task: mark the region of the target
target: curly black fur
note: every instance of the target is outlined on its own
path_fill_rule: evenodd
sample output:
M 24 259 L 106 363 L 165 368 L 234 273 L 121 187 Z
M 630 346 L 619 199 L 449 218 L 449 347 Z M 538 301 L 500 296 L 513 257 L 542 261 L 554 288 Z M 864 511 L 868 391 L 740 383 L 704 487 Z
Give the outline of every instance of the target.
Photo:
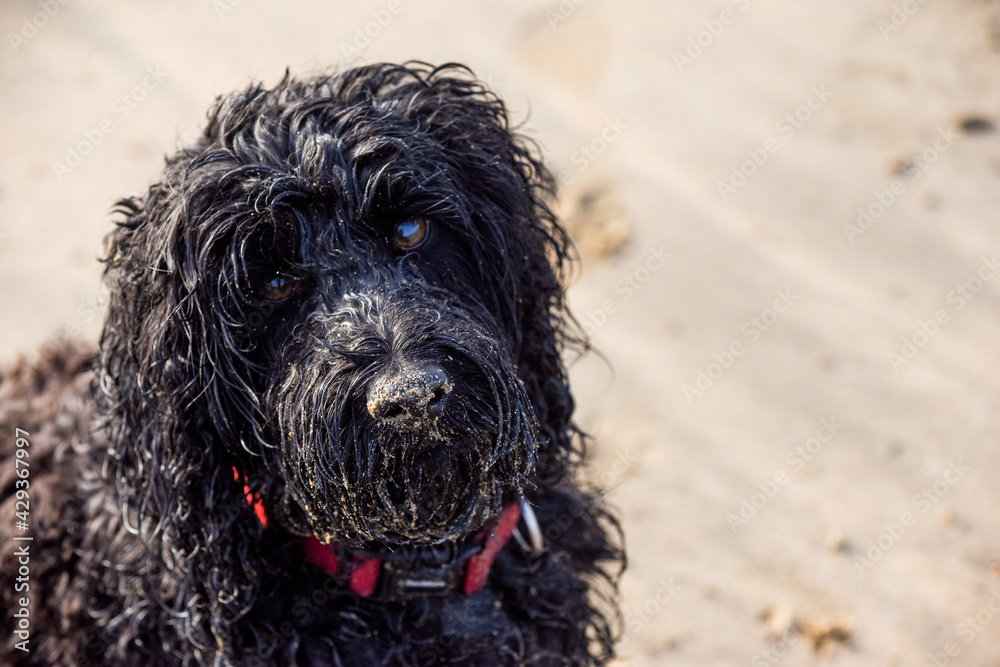
M 368 66 L 303 81 L 286 76 L 273 90 L 256 85 L 217 101 L 201 139 L 168 159 L 165 174 L 144 196 L 120 202 L 123 219 L 107 239 L 106 276 L 112 298 L 98 351 L 93 357 L 66 347 L 34 366 L 10 368 L 0 382 L 3 608 L 14 609 L 13 476 L 14 427 L 29 431 L 36 540 L 31 545 L 29 654 L 6 642 L 0 651 L 3 664 L 160 665 L 591 665 L 609 660 L 615 631 L 614 591 L 623 561 L 618 528 L 595 493 L 576 483 L 584 439 L 571 420 L 573 406 L 560 353 L 567 347 L 586 347 L 564 306 L 561 282 L 569 260 L 568 238 L 546 205 L 554 186 L 531 144 L 510 130 L 504 105 L 461 67 L 414 64 Z M 502 550 L 482 591 L 396 600 L 358 596 L 303 558 L 302 535 L 392 554 L 466 545 L 513 500 L 524 496 L 536 510 L 547 546 L 536 554 L 512 541 Z M 395 421 L 371 409 L 373 386 L 427 363 L 442 379 L 440 416 Z M 393 234 L 418 228 L 427 234 L 420 244 L 397 243 Z M 248 502 L 244 482 L 267 510 L 266 529 Z M 4 614 L 5 637 L 13 636 L 14 621 Z

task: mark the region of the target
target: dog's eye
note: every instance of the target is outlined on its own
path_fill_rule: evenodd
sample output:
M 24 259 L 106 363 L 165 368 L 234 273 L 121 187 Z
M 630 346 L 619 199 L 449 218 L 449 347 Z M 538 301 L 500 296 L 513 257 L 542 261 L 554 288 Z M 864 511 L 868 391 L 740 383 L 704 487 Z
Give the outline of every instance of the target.
M 428 230 L 428 223 L 423 217 L 416 217 L 396 224 L 394 230 L 394 241 L 397 246 L 402 249 L 412 249 L 420 245 L 426 238 Z
M 256 291 L 259 296 L 270 301 L 280 301 L 289 297 L 295 289 L 295 283 L 292 279 L 279 275 L 257 284 Z

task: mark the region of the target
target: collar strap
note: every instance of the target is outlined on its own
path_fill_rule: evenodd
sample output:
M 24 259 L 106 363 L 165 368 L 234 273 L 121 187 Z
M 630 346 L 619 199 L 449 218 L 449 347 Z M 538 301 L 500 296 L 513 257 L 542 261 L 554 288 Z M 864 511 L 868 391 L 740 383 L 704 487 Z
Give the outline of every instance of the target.
M 520 506 L 516 503 L 510 503 L 505 508 L 499 519 L 493 527 L 485 541 L 481 552 L 469 558 L 467 565 L 463 586 L 463 591 L 466 595 L 470 595 L 481 589 L 485 585 L 492 565 L 499 551 L 507 544 L 516 528 L 521 515 Z
M 500 550 L 509 542 L 521 517 L 521 509 L 517 503 L 510 503 L 504 509 L 499 519 L 478 536 L 479 547 L 470 554 L 463 554 L 448 563 L 430 565 L 406 560 L 381 559 L 351 552 L 339 544 L 325 545 L 312 535 L 302 540 L 306 561 L 345 582 L 348 588 L 360 596 L 372 596 L 378 589 L 382 597 L 399 600 L 417 596 L 443 595 L 460 588 L 465 595 L 472 595 L 485 586 L 493 563 Z
M 389 599 L 404 599 L 417 596 L 442 595 L 459 588 L 467 595 L 471 595 L 485 586 L 494 560 L 514 534 L 522 514 L 521 507 L 516 501 L 505 506 L 500 518 L 477 536 L 478 547 L 448 563 L 431 565 L 402 560 L 385 560 L 359 553 L 350 552 L 338 543 L 325 544 L 313 535 L 302 539 L 306 561 L 343 581 L 352 592 L 364 597 L 372 596 L 380 587 L 383 596 Z M 237 482 L 243 481 L 246 499 L 263 527 L 267 528 L 268 523 L 266 511 L 259 495 L 251 491 L 245 478 L 234 465 L 234 477 Z M 537 524 L 529 506 L 525 505 L 525 517 L 534 546 L 541 546 L 540 534 L 536 542 Z
M 237 483 L 243 480 L 244 484 L 244 492 L 247 502 L 252 508 L 263 528 L 267 529 L 268 523 L 268 518 L 262 501 L 259 494 L 252 492 L 245 474 L 241 475 L 237 467 L 233 465 L 233 470 L 234 478 Z

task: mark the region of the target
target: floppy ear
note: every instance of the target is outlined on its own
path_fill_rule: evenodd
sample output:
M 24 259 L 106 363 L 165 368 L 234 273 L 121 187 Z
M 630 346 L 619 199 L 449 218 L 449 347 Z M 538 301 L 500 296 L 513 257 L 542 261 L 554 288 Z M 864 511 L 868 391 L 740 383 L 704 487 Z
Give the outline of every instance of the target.
M 110 289 L 109 309 L 100 343 L 95 392 L 109 441 L 106 473 L 115 485 L 125 525 L 141 539 L 160 570 L 149 577 L 150 590 L 137 603 L 148 604 L 150 598 L 174 612 L 185 609 L 186 632 L 197 643 L 214 650 L 218 638 L 230 635 L 232 625 L 252 604 L 264 565 L 259 547 L 262 529 L 233 474 L 236 459 L 226 444 L 234 431 L 224 416 L 253 411 L 252 398 L 237 385 L 245 379 L 229 376 L 219 332 L 203 304 L 202 292 L 215 288 L 213 275 L 199 275 L 195 218 L 203 193 L 186 154 L 169 161 L 163 182 L 150 188 L 146 196 L 120 202 L 117 211 L 125 216 L 106 240 L 105 279 Z

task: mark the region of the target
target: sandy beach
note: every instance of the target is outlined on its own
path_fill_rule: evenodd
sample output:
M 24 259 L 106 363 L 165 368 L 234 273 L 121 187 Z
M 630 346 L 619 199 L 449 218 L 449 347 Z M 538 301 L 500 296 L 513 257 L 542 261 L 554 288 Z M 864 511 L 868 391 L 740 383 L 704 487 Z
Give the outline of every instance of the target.
M 1000 2 L 724 0 L 680 3 L 586 0 L 293 2 L 182 0 L 173 3 L 49 0 L 9 0 L 0 9 L 0 314 L 0 363 L 34 353 L 44 342 L 67 337 L 96 341 L 105 305 L 97 259 L 115 200 L 144 190 L 161 173 L 164 156 L 195 137 L 214 97 L 258 79 L 272 85 L 287 68 L 303 74 L 366 61 L 465 62 L 506 100 L 520 130 L 537 141 L 561 185 L 559 207 L 581 255 L 568 295 L 597 352 L 570 362 L 580 425 L 593 436 L 585 475 L 607 490 L 625 528 L 630 563 L 622 582 L 623 637 L 616 666 L 1000 665 L 1000 131 Z

